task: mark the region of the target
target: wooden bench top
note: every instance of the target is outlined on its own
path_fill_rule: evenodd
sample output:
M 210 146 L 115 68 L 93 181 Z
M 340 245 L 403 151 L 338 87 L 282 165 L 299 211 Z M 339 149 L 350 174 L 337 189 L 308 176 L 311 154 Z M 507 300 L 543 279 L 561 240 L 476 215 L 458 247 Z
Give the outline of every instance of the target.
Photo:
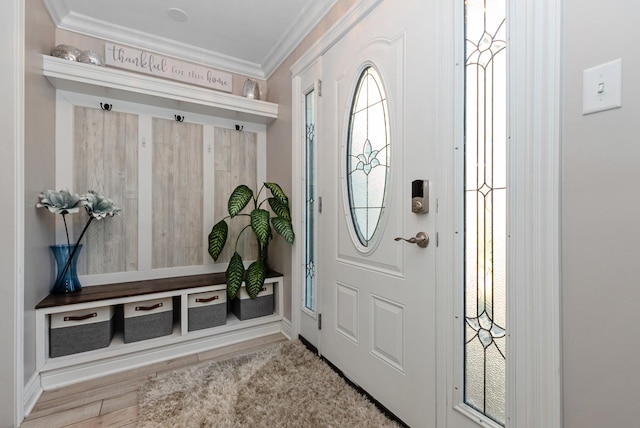
M 215 285 L 225 284 L 225 272 L 219 273 L 201 274 L 167 278 L 163 278 L 90 286 L 84 287 L 79 292 L 66 294 L 50 294 L 37 305 L 35 309 L 39 309 L 118 298 L 131 297 L 164 292 Z M 279 272 L 269 271 L 266 278 L 273 278 L 283 276 Z

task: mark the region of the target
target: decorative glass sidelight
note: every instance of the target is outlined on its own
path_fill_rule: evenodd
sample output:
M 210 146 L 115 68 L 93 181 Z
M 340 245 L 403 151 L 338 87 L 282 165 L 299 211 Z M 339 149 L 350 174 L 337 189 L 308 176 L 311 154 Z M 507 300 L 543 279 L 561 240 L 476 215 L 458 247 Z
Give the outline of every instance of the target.
M 497 423 L 504 425 L 506 417 L 506 256 L 507 194 L 507 53 L 506 0 L 465 0 L 465 120 L 464 201 L 465 205 L 464 278 L 465 341 L 464 350 L 464 402 Z
M 313 90 L 305 95 L 305 160 L 306 166 L 305 171 L 305 181 L 306 185 L 305 192 L 305 217 L 306 221 L 305 228 L 305 265 L 306 269 L 305 278 L 304 301 L 305 308 L 311 311 L 315 311 L 315 210 L 315 190 L 316 186 L 315 163 L 315 94 Z
M 384 210 L 388 172 L 390 161 L 390 134 L 388 112 L 386 95 L 379 75 L 374 67 L 368 66 L 361 72 L 352 101 L 347 148 L 347 185 L 351 218 L 360 244 L 368 248 L 374 237 Z

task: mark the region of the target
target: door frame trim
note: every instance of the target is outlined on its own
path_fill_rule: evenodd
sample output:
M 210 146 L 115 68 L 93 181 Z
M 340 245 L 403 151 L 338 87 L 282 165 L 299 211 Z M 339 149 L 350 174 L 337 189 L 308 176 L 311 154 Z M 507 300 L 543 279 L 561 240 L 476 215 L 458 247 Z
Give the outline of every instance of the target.
M 292 253 L 292 284 L 298 284 L 292 286 L 292 324 L 295 336 L 299 336 L 311 326 L 307 323 L 312 320 L 318 327 L 318 312 L 320 305 L 317 290 L 315 290 L 315 306 L 313 311 L 306 308 L 305 299 L 306 275 L 307 271 L 306 260 L 306 252 L 307 240 L 305 230 L 307 226 L 306 211 L 306 166 L 307 162 L 306 107 L 306 96 L 313 85 L 315 108 L 315 125 L 321 122 L 320 109 L 320 96 L 321 86 L 320 77 L 322 58 L 319 57 L 301 73 L 292 79 L 293 90 L 292 113 L 294 118 L 293 127 L 298 134 L 293 134 L 293 141 L 299 141 L 292 148 L 292 171 L 301 174 L 297 179 L 294 175 L 292 196 L 301 203 L 291 205 L 294 228 L 299 230 L 296 247 Z M 314 345 L 319 353 L 319 344 L 316 336 L 304 338 Z M 314 142 L 316 143 L 320 134 L 316 125 Z M 317 214 L 314 229 L 314 234 L 317 229 Z M 305 315 L 310 318 L 305 322 Z M 317 159 L 313 162 L 317 164 Z
M 560 250 L 561 242 L 561 148 L 562 0 L 509 0 L 509 30 L 511 34 L 509 100 L 511 140 L 519 143 L 509 152 L 512 173 L 510 179 L 509 272 L 511 286 L 508 296 L 508 327 L 512 325 L 507 346 L 507 426 L 530 428 L 539 427 L 558 428 L 562 427 Z M 438 229 L 445 239 L 440 240 L 437 256 L 437 348 L 447 350 L 436 355 L 438 397 L 444 397 L 437 404 L 437 427 L 447 427 L 449 407 L 458 403 L 454 387 L 460 364 L 456 364 L 456 320 L 455 289 L 458 285 L 455 274 L 456 264 L 454 240 L 458 220 L 453 220 L 454 204 L 446 198 L 439 203 Z M 461 29 L 455 21 L 456 5 L 442 0 L 439 4 L 439 20 L 438 37 L 441 41 L 438 68 L 440 114 L 445 116 L 439 121 L 438 140 L 443 143 L 438 154 L 440 193 L 447 195 L 454 194 L 456 178 L 451 170 L 461 152 L 462 124 L 457 120 L 463 94 L 454 91 L 463 77 L 463 66 L 456 62 L 460 47 L 454 36 Z
M 365 0 L 357 2 L 324 33 L 290 68 L 292 75 L 291 81 L 292 87 L 292 112 L 292 201 L 304 201 L 304 152 L 305 136 L 302 124 L 303 116 L 300 107 L 300 101 L 304 96 L 301 85 L 301 75 L 338 41 L 380 4 L 383 0 Z M 302 298 L 303 294 L 301 288 L 304 284 L 304 247 L 296 243 L 292 251 L 291 300 L 292 308 L 291 317 L 293 337 L 299 337 L 301 320 L 300 312 L 303 306 Z M 303 208 L 301 204 L 295 204 L 291 207 L 293 220 L 292 222 L 294 230 L 303 230 Z M 316 313 L 319 313 L 319 306 L 316 306 Z
M 544 427 L 557 428 L 562 427 L 561 294 L 561 128 L 562 26 L 563 15 L 562 0 L 510 0 L 509 7 L 511 14 L 510 32 L 513 40 L 510 74 L 514 77 L 510 84 L 511 132 L 512 140 L 518 142 L 511 154 L 514 185 L 510 192 L 512 217 L 510 227 L 512 237 L 510 270 L 513 274 L 513 281 L 519 285 L 509 297 L 509 304 L 513 307 L 509 321 L 515 328 L 513 333 L 519 339 L 508 341 L 507 353 L 514 362 L 508 366 L 508 376 L 514 379 L 507 391 L 510 402 L 515 403 L 507 414 L 509 425 L 526 428 Z

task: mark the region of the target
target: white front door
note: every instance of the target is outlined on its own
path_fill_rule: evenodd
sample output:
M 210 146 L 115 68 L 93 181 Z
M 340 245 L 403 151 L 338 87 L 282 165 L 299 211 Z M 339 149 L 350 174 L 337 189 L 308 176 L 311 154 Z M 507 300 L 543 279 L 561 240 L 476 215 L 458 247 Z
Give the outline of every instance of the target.
M 317 101 L 318 118 L 316 151 L 317 181 L 315 280 L 318 304 L 313 315 L 323 315 L 319 336 L 310 321 L 306 328 L 321 354 L 411 427 L 556 426 L 561 425 L 558 289 L 558 211 L 559 165 L 557 111 L 558 47 L 559 14 L 560 2 L 554 0 L 484 2 L 402 0 L 382 2 L 343 36 L 336 36 L 353 18 L 352 10 L 370 6 L 374 1 L 357 2 L 341 22 L 329 31 L 331 40 L 311 49 L 310 54 L 325 48 L 316 71 L 322 81 L 322 95 Z M 429 180 L 429 214 L 411 213 L 411 194 L 415 180 Z M 476 204 L 472 213 L 464 202 L 464 191 L 474 190 L 483 196 L 497 195 L 491 204 Z M 467 169 L 484 172 L 501 163 L 504 168 L 493 177 L 469 184 Z M 432 238 L 426 249 L 395 239 L 413 237 L 423 231 Z M 506 278 L 509 265 L 509 297 L 487 281 L 495 276 L 498 282 Z M 384 102 L 379 91 L 359 93 L 364 76 L 384 92 Z M 508 236 L 504 224 L 483 228 L 499 215 L 510 220 Z M 542 324 L 550 326 L 549 335 L 529 334 Z M 473 276 L 483 277 L 483 291 L 474 291 Z M 498 261 L 488 248 L 497 249 L 510 262 Z M 474 251 L 468 237 L 475 236 L 482 251 Z M 504 45 L 508 39 L 512 56 L 504 58 Z M 535 59 L 543 58 L 550 67 L 536 67 Z M 503 193 L 503 182 L 509 181 L 507 205 Z M 464 156 L 469 147 L 483 156 Z M 467 229 L 474 215 L 483 221 Z M 466 274 L 471 274 L 468 290 L 464 289 Z M 536 349 L 538 358 L 530 359 L 530 349 Z M 506 351 L 505 324 L 510 340 Z M 375 175 L 384 170 L 385 182 Z M 467 67 L 478 68 L 467 76 Z
M 318 216 L 318 241 L 317 284 L 322 304 L 322 327 L 319 344 L 320 352 L 349 378 L 368 392 L 384 406 L 412 427 L 434 427 L 436 422 L 436 291 L 435 282 L 436 232 L 435 164 L 437 107 L 436 102 L 436 26 L 433 2 L 404 1 L 401 8 L 392 2 L 383 2 L 322 56 L 321 137 L 318 143 L 318 194 L 322 199 L 322 208 Z M 412 193 L 422 191 L 421 180 L 429 181 L 428 213 L 412 213 Z M 431 238 L 427 247 L 395 238 L 412 238 L 422 232 Z

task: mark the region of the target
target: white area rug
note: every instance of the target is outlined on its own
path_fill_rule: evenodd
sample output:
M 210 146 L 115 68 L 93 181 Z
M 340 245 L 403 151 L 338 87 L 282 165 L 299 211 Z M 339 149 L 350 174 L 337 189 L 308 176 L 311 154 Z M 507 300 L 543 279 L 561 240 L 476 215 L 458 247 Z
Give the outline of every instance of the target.
M 139 405 L 139 427 L 210 427 L 229 428 L 252 427 L 332 427 L 399 427 L 396 423 L 387 419 L 374 405 L 352 388 L 318 357 L 309 351 L 298 340 L 274 345 L 258 352 L 226 361 L 209 363 L 173 372 L 168 375 L 146 381 L 140 388 Z

